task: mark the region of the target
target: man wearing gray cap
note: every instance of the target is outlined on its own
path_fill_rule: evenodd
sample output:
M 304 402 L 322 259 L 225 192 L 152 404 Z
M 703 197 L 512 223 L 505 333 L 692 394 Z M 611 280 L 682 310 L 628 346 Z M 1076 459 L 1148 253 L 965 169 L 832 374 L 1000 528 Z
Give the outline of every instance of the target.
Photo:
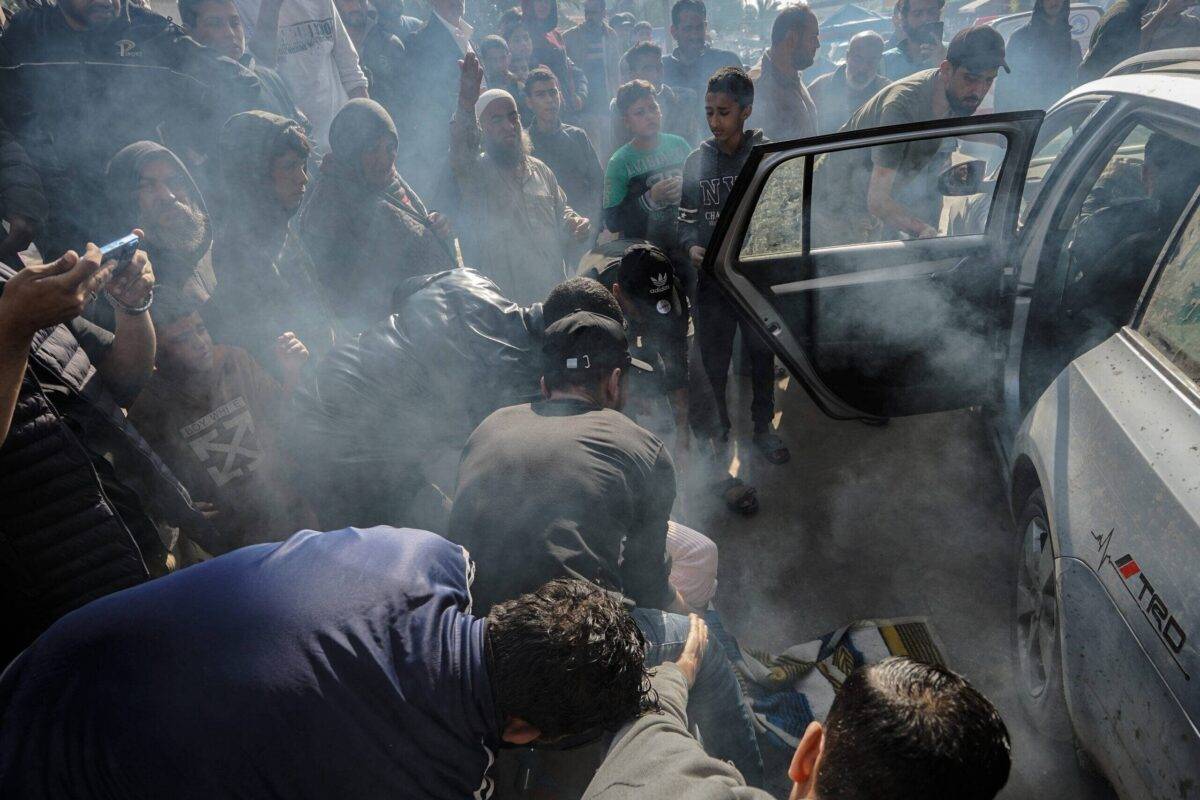
M 933 181 L 954 143 L 954 139 L 932 138 L 881 146 L 840 151 L 822 156 L 818 161 L 813 181 L 814 247 L 897 239 L 901 233 L 915 239 L 939 236 L 936 226 L 941 197 L 935 190 L 922 188 Z M 941 65 L 887 85 L 852 115 L 842 131 L 861 130 L 973 115 L 992 86 L 1000 68 L 1007 70 L 1004 39 L 992 28 L 982 25 L 963 29 L 952 40 Z

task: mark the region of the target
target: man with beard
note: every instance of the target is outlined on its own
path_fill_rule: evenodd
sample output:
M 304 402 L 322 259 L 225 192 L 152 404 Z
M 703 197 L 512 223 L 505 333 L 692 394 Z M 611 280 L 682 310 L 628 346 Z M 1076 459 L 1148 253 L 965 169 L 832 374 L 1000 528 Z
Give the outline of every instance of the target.
M 532 303 L 544 297 L 565 275 L 566 244 L 586 239 L 591 229 L 590 221 L 571 210 L 552 170 L 530 154 L 529 141 L 520 124 L 516 101 L 507 91 L 494 89 L 481 93 L 483 71 L 475 54 L 470 52 L 462 60 L 458 107 L 451 124 L 451 168 L 461 195 L 467 260 L 495 280 L 508 297 L 519 303 Z
M 180 153 L 206 153 L 219 127 L 232 113 L 261 105 L 261 83 L 252 73 L 195 42 L 167 18 L 121 0 L 65 0 L 60 3 L 31 6 L 14 17 L 0 41 L 0 99 L 6 121 L 41 175 L 50 205 L 48 219 L 36 238 L 39 251 L 48 259 L 97 236 L 103 228 L 104 206 L 94 201 L 104 193 L 103 169 L 115 152 L 134 140 L 167 138 Z M 79 117 L 86 108 L 88 130 L 105 132 L 101 135 L 79 135 Z
M 754 88 L 755 117 L 765 137 L 775 141 L 809 137 L 817 134 L 817 107 L 800 78 L 800 72 L 813 64 L 819 45 L 818 19 L 805 2 L 786 7 L 777 17 L 772 26 L 771 43 L 758 62 L 749 72 Z
M 262 110 L 233 115 L 224 126 L 217 147 L 218 175 L 215 185 L 215 227 L 211 259 L 218 286 L 204 316 L 217 341 L 244 349 L 282 380 L 285 376 L 275 367 L 274 351 L 279 335 L 292 330 L 319 356 L 333 344 L 333 316 L 322 300 L 311 262 L 289 228 L 305 194 L 310 143 L 297 122 Z
M 233 0 L 179 0 L 180 19 L 190 36 L 219 54 L 237 62 L 255 74 L 263 85 L 263 101 L 260 108 L 307 125 L 307 120 L 296 105 L 290 89 L 276 71 L 257 62 L 252 54 L 246 51 L 245 34 L 240 13 Z
M 880 34 L 870 31 L 864 31 L 851 38 L 846 53 L 845 62 L 834 71 L 818 78 L 809 85 L 808 89 L 818 111 L 818 133 L 832 133 L 840 129 L 848 120 L 851 115 L 889 83 L 879 72 L 880 60 L 884 47 L 884 42 Z
M 890 81 L 900 80 L 920 71 L 937 66 L 944 58 L 947 46 L 941 39 L 943 27 L 941 15 L 946 0 L 898 0 L 895 11 L 899 14 L 900 28 L 897 32 L 898 43 L 895 47 L 884 52 L 882 59 L 882 73 Z
M 915 238 L 938 237 L 937 220 L 941 199 L 934 186 L 907 192 L 906 200 L 897 199 L 897 194 L 936 174 L 944 163 L 947 140 L 938 138 L 827 153 L 818 159 L 813 180 L 814 247 L 896 239 L 901 233 Z M 990 89 L 1001 66 L 1007 70 L 1003 37 L 992 28 L 983 25 L 964 29 L 955 36 L 940 67 L 927 70 L 885 87 L 853 115 L 842 130 L 858 130 L 972 115 Z
M 142 245 L 154 262 L 157 281 L 161 288 L 201 302 L 210 297 L 216 285 L 210 252 L 212 230 L 204 201 L 188 170 L 174 153 L 153 141 L 138 141 L 120 150 L 108 164 L 105 175 L 108 202 L 112 223 L 109 227 L 115 236 L 136 226 L 144 231 Z

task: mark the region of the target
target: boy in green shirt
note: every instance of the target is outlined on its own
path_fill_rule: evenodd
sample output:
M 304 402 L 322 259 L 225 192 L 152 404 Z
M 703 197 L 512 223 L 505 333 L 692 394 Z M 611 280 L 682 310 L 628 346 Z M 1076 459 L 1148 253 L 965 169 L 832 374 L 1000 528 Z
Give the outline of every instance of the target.
M 678 136 L 661 133 L 662 118 L 652 85 L 642 80 L 635 80 L 621 86 L 617 94 L 616 105 L 633 137 L 631 141 L 619 148 L 610 159 L 605 174 L 604 217 L 606 228 L 618 238 L 648 240 L 667 250 L 674 249 L 675 229 L 682 184 L 682 167 L 691 149 L 686 140 Z

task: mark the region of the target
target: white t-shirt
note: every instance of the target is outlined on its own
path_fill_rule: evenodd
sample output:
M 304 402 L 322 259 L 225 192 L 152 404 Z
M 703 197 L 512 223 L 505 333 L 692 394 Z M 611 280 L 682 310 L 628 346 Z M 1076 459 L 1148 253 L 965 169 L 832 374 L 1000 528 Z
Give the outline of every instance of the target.
M 349 98 L 348 91 L 367 86 L 367 80 L 358 63 L 358 56 L 332 0 L 285 0 L 279 12 L 276 69 L 287 83 L 298 106 L 312 124 L 314 143 L 320 152 L 327 152 L 329 127 L 335 115 Z M 258 18 L 261 0 L 235 0 L 249 39 Z

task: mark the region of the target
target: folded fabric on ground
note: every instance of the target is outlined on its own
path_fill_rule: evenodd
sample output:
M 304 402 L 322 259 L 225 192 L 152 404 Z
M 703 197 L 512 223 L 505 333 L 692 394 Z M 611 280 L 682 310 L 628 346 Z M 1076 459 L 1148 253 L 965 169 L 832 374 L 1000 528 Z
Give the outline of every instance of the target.
M 711 609 L 705 615 L 711 632 L 724 647 L 734 667 L 753 712 L 761 741 L 789 750 L 794 750 L 808 723 L 825 718 L 843 681 L 857 667 L 865 663 L 875 663 L 889 656 L 906 656 L 929 663 L 947 666 L 934 630 L 922 616 L 878 621 L 865 620 L 851 623 L 811 641 L 791 647 L 776 655 L 743 649 L 724 627 L 716 611 Z

